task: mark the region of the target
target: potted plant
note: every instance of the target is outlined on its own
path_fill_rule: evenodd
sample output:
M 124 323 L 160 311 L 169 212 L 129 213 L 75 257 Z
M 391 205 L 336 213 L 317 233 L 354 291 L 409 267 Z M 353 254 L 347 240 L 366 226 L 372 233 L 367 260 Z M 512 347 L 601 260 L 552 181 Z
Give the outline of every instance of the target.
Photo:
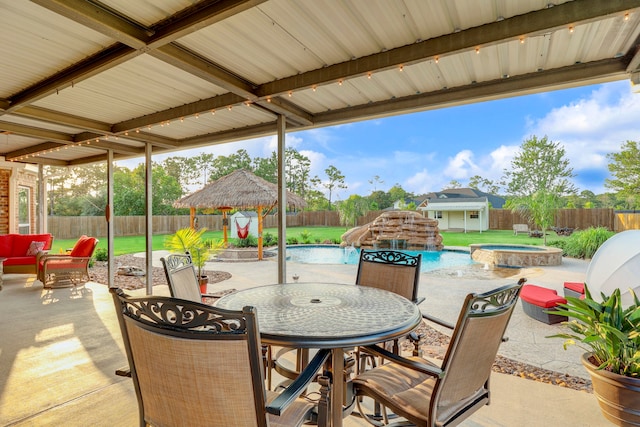
M 197 269 L 197 276 L 199 279 L 201 293 L 206 293 L 207 290 L 208 278 L 203 272 L 204 265 L 214 253 L 213 248 L 202 238 L 207 229 L 203 228 L 197 230 L 187 227 L 176 231 L 176 233 L 168 237 L 165 241 L 165 247 L 171 251 L 190 255 L 192 262 Z
M 564 348 L 576 344 L 588 351 L 583 354 L 581 360 L 591 377 L 594 391 L 604 416 L 618 426 L 640 426 L 640 302 L 635 294 L 630 290 L 634 303 L 626 307 L 622 305 L 620 289 L 616 289 L 609 297 L 601 293 L 602 302 L 595 301 L 585 284 L 584 298 L 566 297 L 567 304 L 558 304 L 560 308 L 549 312 L 572 318 L 564 323 L 572 331 L 549 336 L 565 339 Z

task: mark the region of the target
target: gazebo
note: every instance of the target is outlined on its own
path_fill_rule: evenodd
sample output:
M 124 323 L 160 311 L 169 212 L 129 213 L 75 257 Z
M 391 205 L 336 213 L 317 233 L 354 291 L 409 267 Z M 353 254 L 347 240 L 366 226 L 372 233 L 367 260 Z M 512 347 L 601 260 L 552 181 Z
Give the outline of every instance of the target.
M 263 225 L 263 218 L 278 204 L 278 189 L 277 185 L 267 181 L 244 169 L 240 169 L 206 185 L 201 189 L 175 202 L 174 207 L 190 207 L 190 223 L 193 228 L 196 208 L 214 208 L 223 211 L 223 233 L 225 245 L 228 241 L 228 221 L 227 212 L 233 209 L 256 209 L 258 218 L 258 259 L 263 260 L 263 239 L 262 235 Z M 286 196 L 286 207 L 303 209 L 307 203 L 299 196 L 287 191 Z

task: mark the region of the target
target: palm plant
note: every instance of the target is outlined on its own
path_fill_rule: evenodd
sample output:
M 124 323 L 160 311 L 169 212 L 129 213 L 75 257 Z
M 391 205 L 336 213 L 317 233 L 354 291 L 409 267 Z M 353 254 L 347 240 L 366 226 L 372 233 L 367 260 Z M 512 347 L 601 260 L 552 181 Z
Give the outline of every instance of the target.
M 585 294 L 584 299 L 566 296 L 567 304 L 559 304 L 560 308 L 549 312 L 570 317 L 572 320 L 564 323 L 573 333 L 563 333 L 550 336 L 550 338 L 565 338 L 564 349 L 579 342 L 583 344 L 577 344 L 591 352 L 591 362 L 599 368 L 624 376 L 640 378 L 640 301 L 634 292 L 630 290 L 634 300 L 633 304 L 627 307 L 622 306 L 620 289 L 616 289 L 609 297 L 602 293 L 602 303 L 595 301 L 585 284 Z
M 177 230 L 175 234 L 168 236 L 165 241 L 165 247 L 172 252 L 189 254 L 194 265 L 197 269 L 198 277 L 201 278 L 204 265 L 216 251 L 219 246 L 212 248 L 210 243 L 203 239 L 203 235 L 208 229 L 204 228 L 197 230 L 188 227 Z

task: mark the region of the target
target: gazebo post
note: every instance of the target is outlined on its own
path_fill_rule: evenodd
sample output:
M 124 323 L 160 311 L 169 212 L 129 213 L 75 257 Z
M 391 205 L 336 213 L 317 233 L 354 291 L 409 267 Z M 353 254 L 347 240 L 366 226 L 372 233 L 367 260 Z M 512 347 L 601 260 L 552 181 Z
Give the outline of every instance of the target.
M 222 221 L 223 227 L 223 239 L 225 247 L 229 246 L 228 245 L 228 218 L 227 216 L 228 208 L 222 208 L 223 217 Z
M 195 229 L 195 216 L 196 208 L 194 207 L 190 207 L 190 227 L 191 229 Z
M 263 258 L 263 218 L 262 213 L 263 207 L 258 205 L 257 209 L 258 223 L 258 260 L 262 260 Z

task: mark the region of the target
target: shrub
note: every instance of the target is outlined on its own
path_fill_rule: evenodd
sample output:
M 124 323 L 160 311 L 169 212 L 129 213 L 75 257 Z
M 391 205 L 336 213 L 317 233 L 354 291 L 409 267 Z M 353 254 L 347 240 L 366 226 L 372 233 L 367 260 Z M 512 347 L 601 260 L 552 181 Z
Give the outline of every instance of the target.
M 295 237 L 288 237 L 287 240 L 287 244 L 298 244 L 299 242 L 297 238 Z
M 95 260 L 98 261 L 107 261 L 108 259 L 108 253 L 106 248 L 97 248 L 95 251 Z
M 273 246 L 277 245 L 278 240 L 276 236 L 269 232 L 266 232 L 263 237 L 263 245 L 266 246 Z
M 570 236 L 563 240 L 552 241 L 549 245 L 563 249 L 563 254 L 570 257 L 582 259 L 587 258 L 592 258 L 596 251 L 604 242 L 616 233 L 610 231 L 603 227 L 591 227 L 588 229 L 574 232 Z
M 312 242 L 311 238 L 311 234 L 308 230 L 304 230 L 300 233 L 300 237 L 301 241 L 305 244 L 308 244 Z
M 249 234 L 246 239 L 235 239 L 235 241 L 234 245 L 239 248 L 255 247 L 259 246 L 258 245 L 257 237 L 252 236 L 254 235 Z

